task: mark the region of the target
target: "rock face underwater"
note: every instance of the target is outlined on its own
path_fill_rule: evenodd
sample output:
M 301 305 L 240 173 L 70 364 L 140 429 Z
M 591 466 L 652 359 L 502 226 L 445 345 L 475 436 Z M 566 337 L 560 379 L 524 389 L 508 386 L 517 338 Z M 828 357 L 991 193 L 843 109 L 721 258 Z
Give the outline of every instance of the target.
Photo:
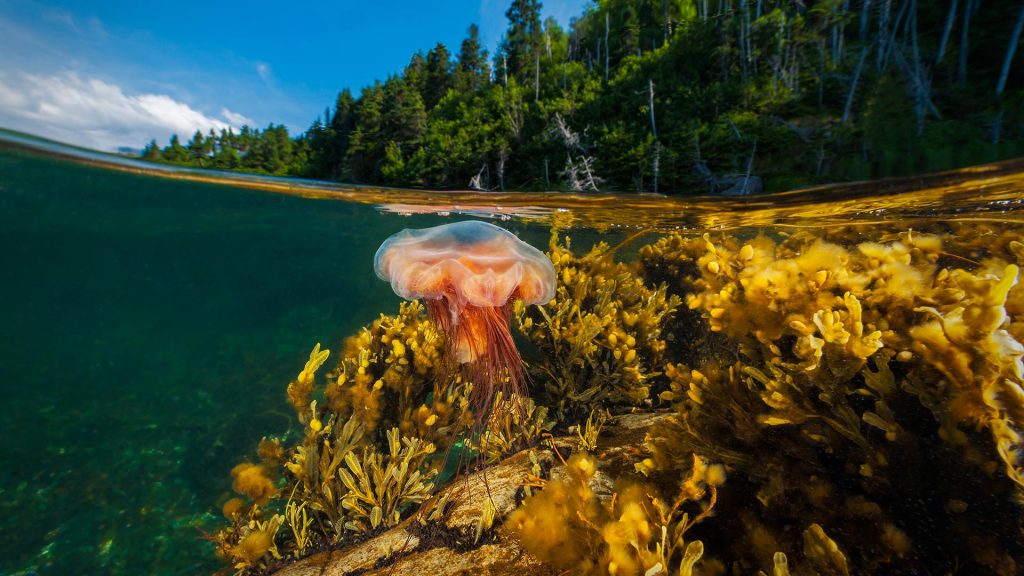
M 303 428 L 292 437 L 261 441 L 257 458 L 232 470 L 239 497 L 224 503 L 225 527 L 211 537 L 230 571 L 241 574 L 581 573 L 586 574 L 819 574 L 1020 573 L 1024 547 L 1020 504 L 1022 493 L 1024 291 L 1017 282 L 1024 255 L 1022 234 L 981 223 L 951 223 L 931 233 L 883 225 L 739 236 L 728 233 L 635 237 L 615 248 L 601 243 L 579 255 L 555 231 L 548 251 L 558 282 L 552 301 L 536 306 L 514 304 L 512 327 L 524 341 L 530 398 L 497 397 L 483 428 L 475 427 L 469 399 L 474 383 L 443 368 L 444 337 L 417 302 L 404 303 L 343 342 L 339 359 L 321 384 L 315 375 L 329 356 L 318 346 L 286 394 Z

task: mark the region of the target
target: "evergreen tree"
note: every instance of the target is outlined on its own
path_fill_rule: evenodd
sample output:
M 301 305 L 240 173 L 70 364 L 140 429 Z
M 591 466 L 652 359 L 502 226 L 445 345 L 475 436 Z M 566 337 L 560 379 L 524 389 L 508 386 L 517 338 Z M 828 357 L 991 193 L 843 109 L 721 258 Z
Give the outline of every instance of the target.
M 378 182 L 379 172 L 378 163 L 383 157 L 384 148 L 381 133 L 382 112 L 384 95 L 382 87 L 378 82 L 362 91 L 358 104 L 355 110 L 355 128 L 352 133 L 346 161 L 350 172 L 355 180 L 361 182 Z
M 163 157 L 166 161 L 174 163 L 183 163 L 187 162 L 189 158 L 189 154 L 187 149 L 181 145 L 180 141 L 177 134 L 173 134 L 170 140 L 169 146 L 163 150 Z
M 540 54 L 543 44 L 543 37 L 540 16 L 541 2 L 537 0 L 513 0 L 506 14 L 510 24 L 500 45 L 498 57 L 501 61 L 496 63 L 496 67 L 500 66 L 507 75 L 514 77 L 522 83 L 533 76 L 536 59 Z
M 197 130 L 187 145 L 189 156 L 189 160 L 193 163 L 202 166 L 207 157 L 208 153 L 207 141 L 201 131 Z
M 149 161 L 161 161 L 163 158 L 161 151 L 155 139 L 153 139 L 144 148 L 142 154 L 142 159 Z
M 242 160 L 236 148 L 229 146 L 222 146 L 214 156 L 212 160 L 213 166 L 220 169 L 231 170 L 235 170 L 241 167 Z
M 418 91 L 421 95 L 425 93 L 427 89 L 426 61 L 422 53 L 418 51 L 413 56 L 401 75 L 401 77 Z
M 488 52 L 482 49 L 479 40 L 479 27 L 473 23 L 469 28 L 467 38 L 463 40 L 456 65 L 454 77 L 454 87 L 461 92 L 468 92 L 482 89 L 489 82 L 490 70 L 487 62 Z
M 426 56 L 424 68 L 424 81 L 421 95 L 425 109 L 430 110 L 444 97 L 452 86 L 452 68 L 450 55 L 444 44 L 438 43 L 433 49 L 429 50 Z
M 249 168 L 270 174 L 285 174 L 291 165 L 293 143 L 285 126 L 272 124 L 255 138 L 252 147 L 242 162 Z
M 348 173 L 345 162 L 350 144 L 352 134 L 356 126 L 356 102 L 350 91 L 346 87 L 337 97 L 333 116 L 330 124 L 333 138 L 329 152 L 329 173 L 323 176 L 335 179 L 341 178 Z

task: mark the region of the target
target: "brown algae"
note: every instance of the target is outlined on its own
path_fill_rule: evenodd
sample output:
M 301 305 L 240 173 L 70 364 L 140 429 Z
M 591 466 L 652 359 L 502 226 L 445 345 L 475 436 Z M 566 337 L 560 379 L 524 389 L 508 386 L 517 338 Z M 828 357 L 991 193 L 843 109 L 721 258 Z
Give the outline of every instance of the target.
M 936 231 L 848 227 L 791 233 L 675 234 L 645 239 L 632 262 L 618 249 L 600 244 L 584 254 L 573 254 L 568 238 L 553 237 L 549 252 L 559 282 L 553 300 L 539 307 L 513 306 L 514 326 L 533 351 L 524 353 L 531 381 L 528 412 L 503 409 L 510 399 L 499 396 L 482 432 L 473 435 L 472 382 L 442 369 L 445 340 L 418 302 L 405 303 L 343 342 L 340 358 L 321 384 L 315 378 L 328 353 L 318 347 L 286 393 L 302 426 L 301 434 L 261 443 L 258 462 L 239 463 L 232 472 L 237 497 L 222 504 L 227 525 L 213 537 L 231 572 L 260 574 L 319 550 L 336 549 L 409 520 L 429 532 L 447 512 L 445 502 L 460 491 L 437 486 L 443 454 L 451 450 L 487 456 L 470 460 L 485 467 L 518 450 L 527 450 L 535 466 L 521 481 L 525 497 L 517 510 L 499 516 L 482 500 L 477 530 L 443 537 L 453 554 L 487 546 L 521 546 L 552 569 L 585 574 L 804 574 L 1019 573 L 1024 534 L 1019 505 L 1024 487 L 1022 463 L 1024 291 L 1017 282 L 1024 252 L 1023 235 L 982 223 L 955 223 Z M 659 413 L 631 445 L 611 447 L 601 429 L 635 413 Z M 379 566 L 396 565 L 419 544 L 409 544 L 380 557 Z M 555 453 L 555 467 L 537 465 L 548 450 Z

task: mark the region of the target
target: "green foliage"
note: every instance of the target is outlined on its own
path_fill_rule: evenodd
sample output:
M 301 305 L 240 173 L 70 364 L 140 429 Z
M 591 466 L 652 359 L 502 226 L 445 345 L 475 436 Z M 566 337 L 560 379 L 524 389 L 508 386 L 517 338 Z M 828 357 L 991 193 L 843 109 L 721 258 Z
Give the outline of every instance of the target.
M 509 21 L 509 27 L 500 45 L 495 68 L 501 71 L 502 76 L 523 81 L 534 72 L 536 59 L 539 57 L 543 42 L 543 35 L 540 17 L 541 3 L 537 0 L 512 0 L 511 5 L 506 14 Z
M 588 5 L 567 31 L 552 19 L 541 21 L 538 0 L 512 0 L 507 11 L 508 27 L 490 66 L 474 24 L 454 56 L 443 43 L 413 55 L 402 73 L 364 88 L 357 98 L 347 90 L 304 134 L 290 140 L 282 126 L 205 135 L 197 133 L 186 147 L 175 138 L 163 151 L 149 145 L 142 156 L 147 160 L 208 167 L 392 185 L 502 189 L 573 189 L 575 185 L 566 164 L 586 161 L 605 190 L 705 193 L 714 182 L 752 172 L 774 189 L 831 181 L 884 177 L 951 168 L 1011 157 L 1024 151 L 1024 89 L 1020 50 L 1011 62 L 1006 90 L 997 90 L 1005 57 L 1019 8 L 1013 0 L 995 0 L 973 11 L 966 37 L 962 10 L 954 14 L 951 36 L 940 54 L 948 13 L 947 3 L 899 2 L 883 10 L 877 2 L 744 0 L 726 3 L 695 0 L 601 0 Z M 556 113 L 586 145 L 569 152 L 556 135 Z
M 467 38 L 462 42 L 455 69 L 453 83 L 455 90 L 462 93 L 480 90 L 489 83 L 490 73 L 490 68 L 487 62 L 487 51 L 482 49 L 479 40 L 479 27 L 473 23 L 469 28 Z

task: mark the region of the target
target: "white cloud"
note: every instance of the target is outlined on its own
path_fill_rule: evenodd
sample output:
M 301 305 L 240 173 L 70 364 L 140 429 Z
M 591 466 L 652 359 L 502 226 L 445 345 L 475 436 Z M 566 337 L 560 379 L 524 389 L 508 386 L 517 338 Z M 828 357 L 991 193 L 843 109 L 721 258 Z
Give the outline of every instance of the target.
M 94 149 L 113 150 L 121 146 L 140 147 L 152 138 L 164 144 L 174 132 L 186 142 L 197 129 L 203 132 L 239 127 L 252 121 L 244 116 L 224 108 L 221 112 L 223 119 L 211 117 L 165 94 L 126 94 L 120 86 L 94 78 L 83 78 L 72 72 L 54 75 L 39 75 L 24 73 L 0 73 L 0 126 L 23 131 Z
M 252 119 L 242 114 L 230 110 L 226 108 L 221 108 L 221 116 L 229 122 L 233 126 L 242 126 L 247 125 L 251 127 L 255 127 L 255 121 Z

